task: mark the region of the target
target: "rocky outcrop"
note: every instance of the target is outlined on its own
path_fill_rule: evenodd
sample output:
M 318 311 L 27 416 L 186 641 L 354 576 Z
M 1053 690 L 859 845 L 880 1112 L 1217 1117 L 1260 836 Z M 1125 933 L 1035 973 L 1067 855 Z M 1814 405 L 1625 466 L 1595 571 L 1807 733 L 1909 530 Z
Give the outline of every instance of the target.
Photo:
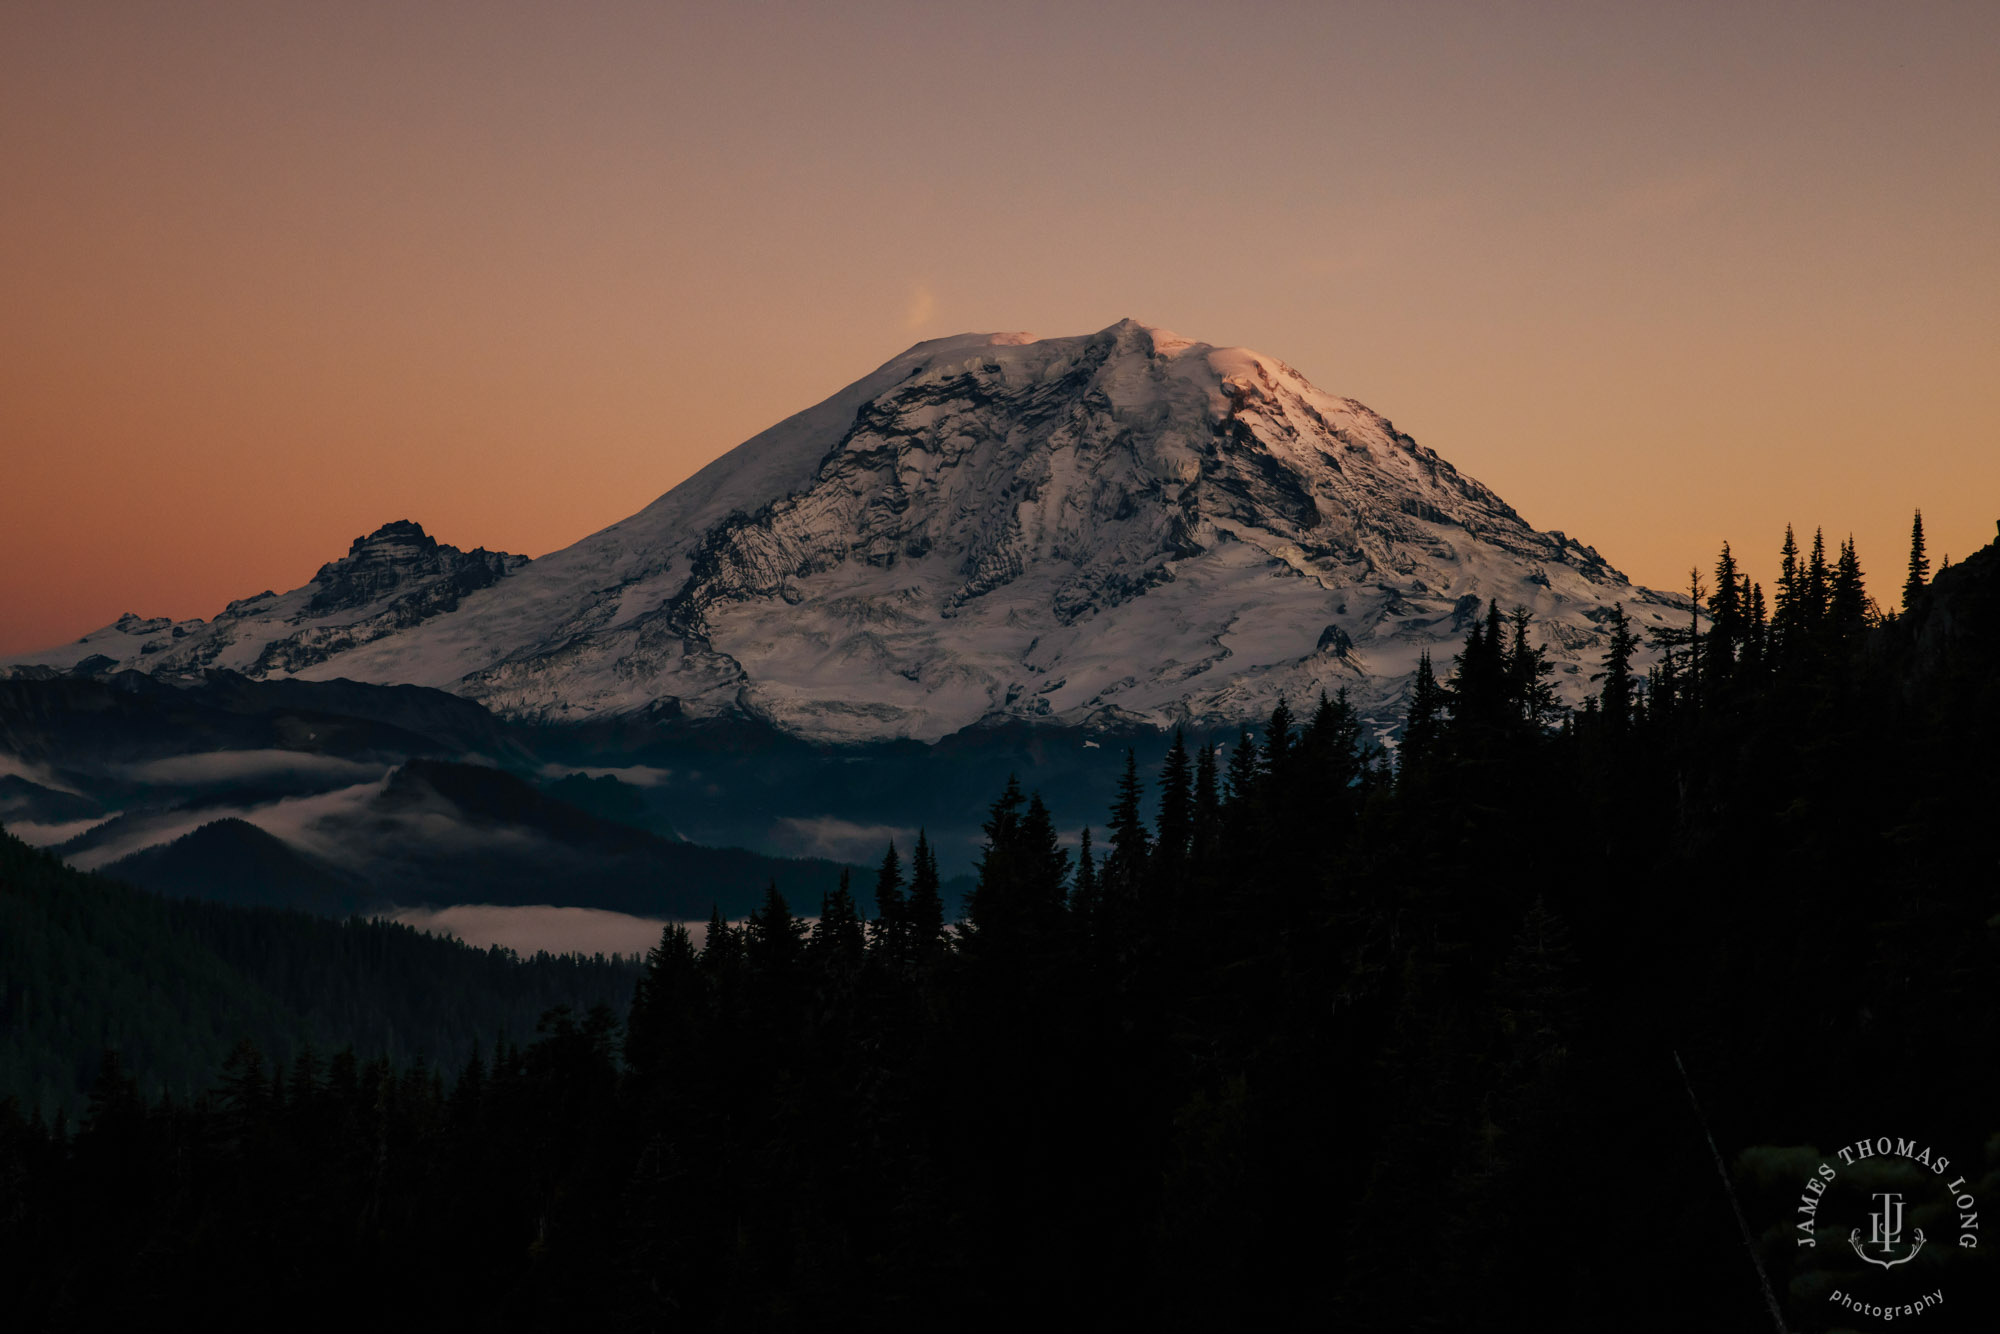
M 527 557 L 478 549 L 466 551 L 438 542 L 413 521 L 397 520 L 354 540 L 347 555 L 322 566 L 310 583 L 283 595 L 270 591 L 233 601 L 212 620 L 145 619 L 131 613 L 73 645 L 69 669 L 87 676 L 134 668 L 157 676 L 192 677 L 219 667 L 258 677 L 291 675 L 386 636 L 405 631 L 456 610 L 467 595 L 497 583 L 530 563 Z

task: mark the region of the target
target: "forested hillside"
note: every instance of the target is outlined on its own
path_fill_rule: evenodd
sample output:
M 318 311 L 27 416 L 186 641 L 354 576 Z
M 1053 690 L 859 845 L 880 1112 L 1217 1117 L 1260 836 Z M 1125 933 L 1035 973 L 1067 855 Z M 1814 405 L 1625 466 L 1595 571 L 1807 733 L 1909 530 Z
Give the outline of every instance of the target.
M 312 1044 L 324 1055 L 343 1047 L 406 1065 L 458 1069 L 481 1043 L 531 1034 L 539 1014 L 556 1004 L 624 1006 L 636 972 L 629 962 L 546 956 L 523 960 L 502 949 L 480 950 L 386 921 L 328 919 L 300 912 L 159 897 L 104 877 L 82 874 L 0 831 L 0 1093 L 48 1115 L 80 1109 L 82 1092 L 94 1085 L 103 1051 L 116 1048 L 141 1093 L 186 1100 L 218 1078 L 231 1047 L 246 1039 L 276 1060 L 290 1062 Z

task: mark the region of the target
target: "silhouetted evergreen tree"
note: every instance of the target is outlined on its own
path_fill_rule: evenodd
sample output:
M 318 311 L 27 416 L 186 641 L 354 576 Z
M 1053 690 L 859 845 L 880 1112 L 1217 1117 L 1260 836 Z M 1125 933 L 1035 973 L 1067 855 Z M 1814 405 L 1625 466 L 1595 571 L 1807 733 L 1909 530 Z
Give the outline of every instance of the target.
M 1555 667 L 1548 659 L 1545 647 L 1534 643 L 1531 638 L 1532 613 L 1526 606 L 1517 606 L 1511 615 L 1511 635 L 1505 665 L 1508 694 L 1520 722 L 1525 723 L 1530 733 L 1538 733 L 1561 718 L 1563 710 L 1553 682 Z
M 1510 697 L 1504 629 L 1497 602 L 1489 601 L 1485 618 L 1472 626 L 1461 652 L 1454 658 L 1454 670 L 1445 688 L 1445 705 L 1452 723 L 1450 733 L 1462 755 L 1486 755 L 1510 729 L 1514 711 Z
M 1806 575 L 1792 527 L 1788 523 L 1781 549 L 1780 573 L 1775 590 L 1771 611 L 1769 648 L 1779 662 L 1789 664 L 1798 661 L 1805 653 L 1808 617 L 1806 610 Z
M 819 919 L 812 929 L 809 939 L 809 950 L 820 972 L 839 977 L 850 976 L 859 969 L 865 953 L 866 943 L 865 931 L 852 895 L 850 873 L 843 871 L 837 887 L 823 897 Z M 921 868 L 922 847 L 919 843 L 918 864 Z
M 1905 612 L 1910 611 L 1926 585 L 1930 564 L 1927 554 L 1921 512 L 1919 508 L 1914 514 L 1909 558 L 1902 596 L 1902 607 Z
M 1087 932 L 1101 907 L 1096 858 L 1093 853 L 1091 831 L 1086 825 L 1081 831 L 1075 872 L 1069 902 L 1073 912 Z
M 1243 727 L 1231 751 L 1226 771 L 1225 807 L 1232 809 L 1248 809 L 1256 804 L 1261 794 L 1260 750 L 1249 727 Z
M 912 961 L 921 961 L 934 955 L 945 943 L 945 917 L 942 896 L 942 883 L 934 847 L 930 844 L 924 831 L 920 829 L 913 854 L 912 877 L 905 911 L 908 928 L 908 946 Z
M 1021 848 L 1026 884 L 1038 918 L 1044 924 L 1050 939 L 1060 939 L 1060 923 L 1067 904 L 1070 872 L 1070 855 L 1060 847 L 1060 840 L 1051 814 L 1038 792 L 1031 795 L 1020 829 Z
M 1763 669 L 1768 656 L 1769 640 L 1769 623 L 1765 597 L 1761 584 L 1753 582 L 1751 586 L 1742 658 L 1744 667 L 1754 672 Z
M 779 977 L 796 974 L 803 957 L 807 935 L 807 925 L 794 916 L 773 880 L 768 884 L 763 903 L 748 916 L 744 936 L 744 955 L 751 967 L 768 976 Z
M 1869 620 L 1869 602 L 1853 539 L 1851 534 L 1841 545 L 1837 564 L 1834 571 L 1829 602 L 1831 626 L 1835 636 L 1842 644 L 1850 643 L 1867 629 Z
M 1262 769 L 1262 752 L 1250 728 L 1243 726 L 1225 764 L 1217 863 L 1227 891 L 1232 881 L 1239 882 L 1261 858 L 1266 814 L 1264 807 L 1265 778 Z
M 1803 578 L 1802 605 L 1802 622 L 1806 635 L 1815 641 L 1823 641 L 1832 590 L 1832 574 L 1827 560 L 1822 528 L 1816 527 L 1812 547 Z
M 1590 679 L 1603 682 L 1598 697 L 1604 726 L 1614 736 L 1622 736 L 1632 728 L 1635 714 L 1636 678 L 1632 668 L 1639 643 L 1632 630 L 1629 618 L 1621 603 L 1614 603 L 1610 620 L 1610 633 L 1601 671 Z
M 1338 805 L 1343 816 L 1353 814 L 1352 787 L 1361 779 L 1368 759 L 1361 720 L 1351 703 L 1345 686 L 1330 699 L 1322 690 L 1302 741 L 1303 767 L 1307 777 L 1307 805 L 1325 814 L 1324 808 L 1329 802 Z
M 967 948 L 986 961 L 1019 957 L 1048 948 L 1051 942 L 1061 936 L 1068 895 L 1066 854 L 1059 848 L 1053 823 L 1039 796 L 1025 799 L 1017 782 L 1011 778 L 983 826 L 985 837 L 978 866 L 978 880 L 967 899 L 967 920 L 962 930 Z
M 1157 854 L 1160 859 L 1162 876 L 1170 880 L 1179 880 L 1188 857 L 1193 833 L 1194 799 L 1193 777 L 1181 730 L 1177 728 L 1161 772 L 1157 834 Z
M 1124 770 L 1108 823 L 1109 847 L 1101 872 L 1101 882 L 1107 903 L 1118 905 L 1136 905 L 1139 900 L 1150 853 L 1150 839 L 1142 815 L 1143 785 L 1138 777 L 1135 753 L 1128 748 Z
M 677 1057 L 683 1054 L 692 1010 L 698 1003 L 698 956 L 685 925 L 670 922 L 663 930 L 661 939 L 647 954 L 643 973 L 635 986 L 625 1029 L 624 1054 L 626 1064 L 649 1079 L 665 1074 Z
M 888 846 L 878 871 L 874 893 L 876 916 L 870 927 L 871 945 L 891 961 L 904 958 L 907 935 L 906 908 L 903 887 L 905 883 L 899 854 L 892 839 Z
M 1293 716 L 1286 700 L 1280 697 L 1265 727 L 1260 759 L 1261 775 L 1267 788 L 1271 784 L 1285 781 L 1289 776 L 1289 770 L 1296 740 L 1293 729 Z
M 1702 669 L 1709 656 L 1701 628 L 1700 609 L 1707 594 L 1697 569 L 1692 569 L 1688 589 L 1688 623 L 1684 626 L 1661 626 L 1650 631 L 1650 638 L 1662 651 L 1659 661 L 1650 673 L 1648 697 L 1655 720 L 1663 722 L 1677 716 L 1685 720 L 1693 717 L 1701 702 Z
M 1405 780 L 1421 774 L 1437 760 L 1442 738 L 1447 695 L 1434 676 L 1428 651 L 1420 655 L 1415 675 L 1399 753 L 1399 775 Z
M 705 971 L 713 975 L 727 975 L 743 960 L 746 930 L 732 926 L 723 918 L 718 905 L 712 908 L 711 917 L 707 926 L 700 961 Z
M 1205 741 L 1199 746 L 1196 761 L 1190 821 L 1191 858 L 1203 870 L 1211 869 L 1218 854 L 1221 835 L 1221 798 L 1215 746 L 1211 741 Z
M 1710 617 L 1710 630 L 1706 641 L 1705 674 L 1711 681 L 1719 684 L 1728 680 L 1742 655 L 1749 635 L 1749 591 L 1747 582 L 1739 571 L 1729 544 L 1724 541 L 1714 569 L 1715 583 L 1707 601 Z

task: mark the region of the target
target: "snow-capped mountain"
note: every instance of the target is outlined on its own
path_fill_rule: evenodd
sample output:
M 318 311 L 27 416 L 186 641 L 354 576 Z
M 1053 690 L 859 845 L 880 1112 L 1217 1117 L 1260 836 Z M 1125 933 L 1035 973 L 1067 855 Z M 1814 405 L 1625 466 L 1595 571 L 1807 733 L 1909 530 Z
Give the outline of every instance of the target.
M 1394 719 L 1420 652 L 1448 659 L 1488 600 L 1531 607 L 1572 694 L 1582 694 L 1610 605 L 1621 601 L 1642 628 L 1680 617 L 1674 601 L 1632 585 L 1587 545 L 1531 527 L 1503 500 L 1357 402 L 1323 393 L 1279 360 L 1242 349 L 1212 347 L 1125 320 L 1091 336 L 968 335 L 921 343 L 836 395 L 739 446 L 629 519 L 539 560 L 438 546 L 412 523 L 378 530 L 296 592 L 235 602 L 211 623 L 123 620 L 68 647 L 15 662 L 180 673 L 201 669 L 442 686 L 513 716 L 563 722 L 652 709 L 698 717 L 743 710 L 795 735 L 821 740 L 934 739 L 971 725 L 1013 718 L 1068 723 L 1234 723 L 1342 686 L 1380 723 Z

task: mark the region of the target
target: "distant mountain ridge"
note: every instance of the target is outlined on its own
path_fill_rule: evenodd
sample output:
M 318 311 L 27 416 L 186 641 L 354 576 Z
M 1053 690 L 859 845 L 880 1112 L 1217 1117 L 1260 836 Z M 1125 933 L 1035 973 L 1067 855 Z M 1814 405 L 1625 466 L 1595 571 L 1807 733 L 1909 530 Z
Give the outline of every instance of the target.
M 105 875 L 163 895 L 258 907 L 284 907 L 339 917 L 359 912 L 373 905 L 362 888 L 267 832 L 239 818 L 226 817 L 204 825 L 170 843 L 148 847 L 107 865 Z
M 102 870 L 164 893 L 331 913 L 459 903 L 584 905 L 645 916 L 703 919 L 717 904 L 734 917 L 749 911 L 771 882 L 810 906 L 852 866 L 801 846 L 765 853 L 685 841 L 661 811 L 655 788 L 580 775 L 575 767 L 530 752 L 535 730 L 506 723 L 462 697 L 418 687 L 247 678 L 212 669 L 192 681 L 123 671 L 109 676 L 0 680 L 0 825 L 84 870 Z M 656 785 L 667 771 L 641 771 L 641 782 Z
M 250 676 L 418 683 L 452 691 L 516 719 L 574 723 L 642 713 L 699 719 L 741 715 L 814 741 L 925 740 L 1013 720 L 1095 727 L 1226 725 L 1263 716 L 1277 700 L 1344 688 L 1381 731 L 1394 726 L 1420 653 L 1449 657 L 1488 600 L 1533 610 L 1566 694 L 1581 697 L 1613 603 L 1623 603 L 1642 629 L 1679 616 L 1677 601 L 1633 585 L 1589 546 L 1530 525 L 1498 496 L 1358 402 L 1321 392 L 1280 360 L 1242 349 L 1213 347 L 1126 320 L 1089 336 L 966 335 L 919 344 L 829 399 L 744 443 L 627 520 L 539 560 L 439 546 L 412 523 L 378 529 L 298 591 L 235 603 L 213 623 L 119 622 L 63 649 L 15 660 L 18 668 L 133 668 L 165 676 L 221 665 Z
M 436 541 L 415 522 L 400 519 L 354 540 L 347 555 L 324 564 L 309 583 L 282 595 L 269 591 L 233 601 L 212 620 L 143 618 L 131 612 L 63 649 L 15 660 L 22 664 L 50 663 L 93 671 L 138 670 L 161 676 L 197 676 L 206 669 L 224 668 L 255 678 L 291 676 L 386 636 L 405 631 L 456 610 L 467 595 L 488 587 L 530 563 L 528 557 L 477 549 L 468 552 Z

